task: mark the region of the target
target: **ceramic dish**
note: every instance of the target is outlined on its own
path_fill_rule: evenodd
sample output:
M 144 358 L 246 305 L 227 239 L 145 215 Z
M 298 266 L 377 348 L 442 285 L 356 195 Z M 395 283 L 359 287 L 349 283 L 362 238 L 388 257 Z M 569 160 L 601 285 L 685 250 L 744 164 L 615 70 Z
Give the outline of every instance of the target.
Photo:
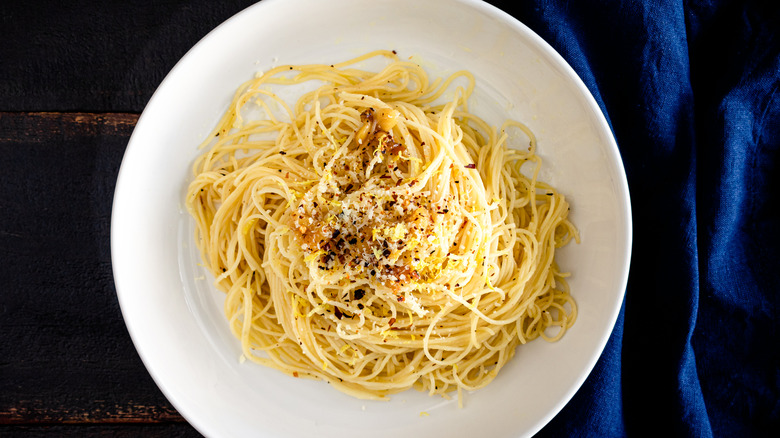
M 206 436 L 317 437 L 481 436 L 514 437 L 533 435 L 567 403 L 593 368 L 611 332 L 621 305 L 628 274 L 631 242 L 631 214 L 625 174 L 613 136 L 596 103 L 576 74 L 551 47 L 517 20 L 487 4 L 464 0 L 321 1 L 313 0 L 268 0 L 246 9 L 214 30 L 183 57 L 162 83 L 141 116 L 127 148 L 116 187 L 112 221 L 112 253 L 117 291 L 126 325 L 147 368 L 168 399 L 190 423 Z M 202 269 L 192 239 L 193 222 L 182 206 L 198 145 L 220 117 L 238 85 L 259 71 L 278 64 L 335 63 L 375 49 L 392 49 L 419 62 L 434 76 L 468 68 L 475 76 L 478 84 L 469 110 L 497 125 L 507 117 L 525 122 L 538 135 L 539 152 L 545 163 L 541 178 L 557 187 L 571 201 L 572 219 L 581 232 L 582 244 L 568 246 L 557 254 L 559 265 L 572 273 L 570 285 L 580 313 L 576 324 L 558 343 L 535 341 L 519 348 L 515 357 L 488 387 L 465 395 L 465 408 L 458 409 L 457 402 L 410 391 L 393 396 L 390 402 L 369 402 L 344 395 L 322 382 L 296 379 L 248 362 L 240 362 L 240 344 L 230 333 L 222 312 L 223 294 L 211 286 L 211 277 Z

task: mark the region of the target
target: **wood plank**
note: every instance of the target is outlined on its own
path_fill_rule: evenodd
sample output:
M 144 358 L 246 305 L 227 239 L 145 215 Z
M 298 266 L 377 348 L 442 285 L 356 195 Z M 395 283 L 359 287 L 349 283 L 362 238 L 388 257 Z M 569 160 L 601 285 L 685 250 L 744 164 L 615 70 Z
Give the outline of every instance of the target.
M 3 73 L 0 77 L 0 110 L 11 111 L 27 110 L 58 111 L 88 110 L 99 112 L 140 112 L 166 74 L 189 49 L 210 31 L 229 17 L 255 2 L 255 0 L 225 0 L 217 2 L 210 0 L 163 0 L 155 2 L 105 2 L 98 4 L 89 1 L 63 2 L 4 2 L 0 22 L 0 58 L 3 62 Z
M 50 400 L 40 399 L 36 400 L 20 400 L 17 405 L 0 412 L 0 425 L 36 425 L 59 424 L 118 424 L 139 423 L 143 424 L 152 423 L 184 423 L 185 421 L 177 411 L 168 404 L 156 405 L 143 405 L 131 403 L 117 404 L 116 402 L 101 400 L 90 400 L 88 408 L 75 409 L 69 405 L 54 406 Z
M 140 115 L 132 113 L 113 113 L 103 114 L 76 112 L 70 113 L 46 112 L 0 112 L 0 143 L 11 144 L 23 144 L 49 142 L 56 139 L 71 137 L 91 137 L 99 135 L 124 136 L 129 137 Z
M 7 113 L 0 113 L 0 244 L 0 331 L 4 334 L 0 347 L 0 425 L 95 424 L 178 424 L 189 433 L 193 431 L 159 391 L 140 360 L 125 328 L 113 284 L 109 239 L 112 198 L 120 162 L 137 118 L 137 114 L 43 113 Z M 78 435 L 78 429 L 33 429 L 32 435 L 65 432 Z M 24 429 L 0 427 L 0 435 Z
M 201 435 L 194 429 L 185 424 L 137 424 L 75 425 L 71 424 L 67 425 L 0 426 L 0 437 L 9 438 L 22 437 L 26 438 L 49 437 L 67 437 L 71 436 L 82 437 L 104 437 L 119 438 L 154 437 L 179 438 L 200 437 Z

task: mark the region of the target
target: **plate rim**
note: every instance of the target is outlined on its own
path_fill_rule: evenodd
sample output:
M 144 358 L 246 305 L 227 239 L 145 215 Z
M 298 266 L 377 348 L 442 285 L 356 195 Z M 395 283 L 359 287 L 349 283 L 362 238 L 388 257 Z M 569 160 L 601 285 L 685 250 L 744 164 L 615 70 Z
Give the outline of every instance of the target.
M 536 420 L 527 435 L 535 434 L 551 421 L 571 400 L 592 372 L 613 332 L 624 301 L 628 280 L 633 241 L 633 224 L 630 194 L 624 166 L 614 134 L 605 114 L 599 106 L 596 99 L 570 64 L 548 43 L 532 30 L 513 16 L 493 5 L 477 0 L 454 0 L 466 6 L 477 9 L 499 20 L 532 41 L 534 45 L 546 54 L 556 67 L 566 72 L 567 79 L 575 85 L 591 110 L 597 117 L 600 130 L 607 133 L 605 148 L 609 155 L 610 165 L 616 166 L 618 203 L 624 207 L 619 217 L 625 221 L 623 235 L 618 237 L 622 243 L 622 254 L 623 268 L 616 283 L 620 285 L 621 292 L 611 307 L 610 314 L 604 316 L 608 321 L 608 334 L 600 337 L 597 348 L 592 351 L 587 361 L 587 367 L 581 371 L 566 393 L 546 415 Z M 210 40 L 230 28 L 243 16 L 284 1 L 306 4 L 309 0 L 263 0 L 241 10 L 211 30 L 189 49 L 168 72 L 147 103 L 128 141 L 118 173 L 112 204 L 110 244 L 114 283 L 118 300 L 126 328 L 135 348 L 145 367 L 157 386 L 169 402 L 196 430 L 207 436 L 219 435 L 220 431 L 204 420 L 186 414 L 189 410 L 186 403 L 164 382 L 157 369 L 152 365 L 142 340 L 134 329 L 136 323 L 127 314 L 128 302 L 122 279 L 123 269 L 117 266 L 118 252 L 122 245 L 116 231 L 119 220 L 116 215 L 118 205 L 123 201 L 123 193 L 128 185 L 127 155 L 135 143 L 138 133 L 146 124 L 150 107 L 154 107 L 162 91 L 187 61 L 194 56 L 205 41 Z

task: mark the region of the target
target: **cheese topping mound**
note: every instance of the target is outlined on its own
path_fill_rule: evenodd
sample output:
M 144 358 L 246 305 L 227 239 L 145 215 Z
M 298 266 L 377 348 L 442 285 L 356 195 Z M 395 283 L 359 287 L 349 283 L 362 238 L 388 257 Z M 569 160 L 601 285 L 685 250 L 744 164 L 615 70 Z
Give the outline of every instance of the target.
M 433 203 L 429 192 L 411 189 L 419 182 L 414 179 L 406 180 L 398 176 L 406 173 L 410 160 L 403 158 L 404 145 L 396 141 L 391 131 L 399 116 L 398 111 L 368 109 L 360 115 L 363 122 L 342 157 L 329 165 L 320 181 L 303 194 L 291 217 L 291 228 L 295 231 L 306 261 L 322 271 L 338 269 L 348 272 L 351 278 L 363 278 L 395 289 L 407 285 L 418 285 L 434 281 L 445 269 L 455 267 L 452 258 L 460 236 L 458 231 L 465 227 L 464 219 L 456 217 L 450 206 L 456 203 L 452 195 Z

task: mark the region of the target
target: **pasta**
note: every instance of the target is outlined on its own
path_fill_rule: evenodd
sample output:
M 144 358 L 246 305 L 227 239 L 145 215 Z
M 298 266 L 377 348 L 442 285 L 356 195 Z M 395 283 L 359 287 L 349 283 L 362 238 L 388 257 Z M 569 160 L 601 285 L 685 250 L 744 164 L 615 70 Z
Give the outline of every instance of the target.
M 224 312 L 234 334 L 241 342 L 244 358 L 296 377 L 324 380 L 345 393 L 365 399 L 386 399 L 388 395 L 412 388 L 444 396 L 486 386 L 512 357 L 517 346 L 539 337 L 554 342 L 575 322 L 577 310 L 565 279 L 554 260 L 555 250 L 580 237 L 569 219 L 566 197 L 537 179 L 541 163 L 532 131 L 519 122 L 507 121 L 498 130 L 468 111 L 468 101 L 476 82 L 466 70 L 431 81 L 421 66 L 399 59 L 395 52 L 376 51 L 336 65 L 278 66 L 242 84 L 223 117 L 202 146 L 206 150 L 194 163 L 194 178 L 187 191 L 186 205 L 197 224 L 195 238 L 204 263 L 214 276 L 216 287 L 226 293 Z M 277 89 L 309 86 L 293 106 L 278 96 Z M 358 69 L 355 64 L 377 58 L 386 60 L 379 72 Z M 527 137 L 528 146 L 508 148 L 509 137 Z

